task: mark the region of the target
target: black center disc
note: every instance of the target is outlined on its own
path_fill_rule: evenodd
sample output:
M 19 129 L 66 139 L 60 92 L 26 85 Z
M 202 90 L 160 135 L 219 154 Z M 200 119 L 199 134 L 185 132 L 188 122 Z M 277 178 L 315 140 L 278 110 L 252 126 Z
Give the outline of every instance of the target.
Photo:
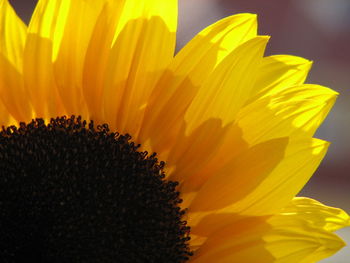
M 107 125 L 98 126 L 96 130 L 92 121 L 88 124 L 79 117 L 53 119 L 46 125 L 42 119 L 37 119 L 28 124 L 21 123 L 19 127 L 4 128 L 0 134 L 0 256 L 1 262 L 153 262 L 161 263 L 174 262 L 185 262 L 191 255 L 188 244 L 189 236 L 189 228 L 183 220 L 184 211 L 179 208 L 179 194 L 176 190 L 177 183 L 164 180 L 163 162 L 158 162 L 154 155 L 147 156 L 147 152 L 137 152 L 139 146 L 130 141 L 130 135 L 120 135 L 110 132 Z

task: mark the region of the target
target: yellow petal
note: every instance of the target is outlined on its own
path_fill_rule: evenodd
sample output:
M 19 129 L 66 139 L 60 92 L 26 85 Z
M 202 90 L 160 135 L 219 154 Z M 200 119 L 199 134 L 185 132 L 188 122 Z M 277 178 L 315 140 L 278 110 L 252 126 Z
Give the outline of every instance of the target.
M 187 125 L 187 133 L 193 130 L 193 128 L 197 127 L 206 120 L 213 118 L 221 119 L 224 125 L 233 121 L 236 113 L 251 95 L 257 70 L 260 65 L 268 38 L 260 36 L 252 39 L 241 45 L 228 55 L 215 69 L 206 82 L 205 81 L 186 112 L 185 118 Z
M 312 64 L 312 62 L 303 58 L 294 56 L 286 55 L 275 55 L 273 56 L 265 57 L 258 71 L 256 80 L 254 90 L 256 94 L 254 98 L 255 99 L 270 95 L 274 93 L 279 92 L 289 87 L 303 84 L 307 76 Z
M 195 253 L 195 255 L 191 262 L 201 262 L 199 263 L 211 262 L 270 263 L 312 263 L 330 256 L 344 246 L 344 242 L 334 234 L 327 231 L 319 224 L 323 225 L 328 224 L 324 221 L 326 218 L 322 216 L 323 211 L 319 211 L 317 207 L 309 206 L 310 209 L 302 208 L 303 213 L 293 212 L 286 212 L 267 218 L 244 218 L 212 234 L 207 240 Z M 339 215 L 330 213 L 327 218 L 338 218 Z
M 231 159 L 251 146 L 272 139 L 282 137 L 308 137 L 313 135 L 328 113 L 335 101 L 337 93 L 327 88 L 317 85 L 305 84 L 300 86 L 290 87 L 265 97 L 252 102 L 241 109 L 236 116 L 235 123 L 229 127 L 225 127 L 227 130 L 220 140 L 220 144 L 216 149 L 215 155 L 200 166 L 200 169 L 194 170 L 193 177 L 198 178 L 200 177 L 205 178 L 211 174 L 214 174 Z M 215 136 L 211 136 L 209 140 L 213 140 Z
M 290 138 L 290 142 L 286 149 L 285 155 L 283 159 L 280 163 L 270 174 L 254 191 L 232 206 L 232 210 L 233 210 L 245 215 L 266 215 L 274 213 L 283 207 L 300 191 L 310 178 L 316 169 L 326 153 L 329 143 L 318 139 L 296 139 Z
M 8 111 L 19 121 L 29 120 L 31 116 L 31 109 L 24 88 L 22 74 L 24 44 L 26 40 L 26 31 L 27 29 L 25 25 L 17 15 L 7 0 L 5 0 L 0 2 L 0 95 L 2 102 L 2 114 L 8 115 L 7 117 L 3 116 L 3 121 L 10 116 L 4 112 Z M 5 122 L 1 122 L 2 126 Z
M 209 65 L 212 70 L 217 65 L 230 53 L 237 47 L 248 40 L 256 36 L 257 32 L 257 19 L 255 14 L 243 13 L 230 16 L 220 20 L 204 29 L 200 32 L 176 55 L 176 59 L 171 68 L 180 75 L 181 72 L 185 74 L 194 71 L 194 67 L 202 62 L 209 62 Z
M 198 211 L 202 211 L 217 210 L 229 206 L 242 199 L 247 195 L 255 190 L 270 174 L 273 169 L 281 162 L 284 157 L 284 153 L 288 142 L 288 138 L 281 138 L 262 143 L 251 148 L 237 157 L 207 180 L 204 178 L 191 178 L 191 181 L 185 181 L 180 192 L 186 192 L 190 190 L 198 190 L 197 195 L 189 207 L 190 213 L 194 213 Z M 197 186 L 201 189 L 193 188 Z
M 85 56 L 92 32 L 105 1 L 87 0 L 73 0 L 69 1 L 65 1 L 70 3 L 68 9 L 64 23 L 65 25 L 60 37 L 59 48 L 53 58 L 55 79 L 60 97 L 62 98 L 62 102 L 67 114 L 70 115 L 81 115 L 85 118 L 87 118 L 86 113 L 87 110 L 82 91 L 82 78 Z M 94 50 L 97 55 L 101 50 Z M 54 42 L 55 42 L 55 39 L 50 39 Z
M 303 197 L 294 197 L 281 212 L 284 215 L 294 215 L 302 218 L 308 226 L 315 228 L 322 229 L 329 232 L 333 232 L 342 228 L 350 226 L 350 218 L 347 213 L 340 209 L 326 206 L 315 200 Z M 193 222 L 191 226 L 191 235 L 197 237 L 207 238 L 217 231 L 241 220 L 249 220 L 249 218 L 235 213 L 231 213 L 225 210 L 221 210 L 220 212 L 209 213 L 205 216 L 201 216 L 201 220 L 192 219 L 190 215 L 189 221 Z
M 294 197 L 290 204 L 283 208 L 282 213 L 285 214 L 295 214 L 302 217 L 306 221 L 312 226 L 318 228 L 323 228 L 324 230 L 333 232 L 347 226 L 350 226 L 350 217 L 346 212 L 341 209 L 327 206 L 313 199 L 304 197 Z
M 84 96 L 89 112 L 89 117 L 98 123 L 105 123 L 103 107 L 103 90 L 105 73 L 111 50 L 112 42 L 116 33 L 116 28 L 126 1 L 122 0 L 120 1 L 108 1 L 104 6 L 97 20 L 91 36 L 91 39 L 88 46 L 85 58 L 83 73 L 83 90 Z
M 184 47 L 176 56 L 169 69 L 161 78 L 153 92 L 146 110 L 145 118 L 140 136 L 142 142 L 144 142 L 151 138 L 152 144 L 158 153 L 160 148 L 172 141 L 169 131 L 176 136 L 177 131 L 180 127 L 184 112 L 193 99 L 201 85 L 206 78 L 223 59 L 242 43 L 256 36 L 256 32 L 257 24 L 255 15 L 247 14 L 240 14 L 223 19 L 203 30 Z
M 22 21 L 17 15 L 7 0 L 0 1 L 0 20 L 1 40 L 0 51 L 2 55 L 6 57 L 16 70 L 21 71 L 22 66 L 23 54 L 23 49 L 26 37 L 26 25 Z
M 241 45 L 222 61 L 214 71 L 211 78 L 207 82 L 203 84 L 185 116 L 186 126 L 186 131 L 180 132 L 176 140 L 180 141 L 183 143 L 173 145 L 169 154 L 169 159 L 167 159 L 168 167 L 176 164 L 176 171 L 172 179 L 181 181 L 186 179 L 187 174 L 195 174 L 197 170 L 204 166 L 217 152 L 217 148 L 221 146 L 222 140 L 225 136 L 228 129 L 227 122 L 232 121 L 235 111 L 244 103 L 246 98 L 249 97 L 249 87 L 254 78 L 250 73 L 254 74 L 254 69 L 258 68 L 267 39 L 264 37 L 258 37 L 250 40 Z M 194 160 L 194 157 L 203 152 L 209 153 Z M 232 82 L 236 83 L 233 88 Z M 179 174 L 181 177 L 177 178 Z
M 47 118 L 65 114 L 59 110 L 60 104 L 58 97 L 53 71 L 53 66 L 52 62 L 57 55 L 65 25 L 66 19 L 69 9 L 70 1 L 48 0 L 39 0 L 28 27 L 28 35 L 24 51 L 23 72 L 25 86 L 28 91 L 35 113 L 36 117 Z
M 175 36 L 177 21 L 177 0 L 166 1 L 156 0 L 149 1 L 131 0 L 125 2 L 121 15 L 118 22 L 115 38 L 108 61 L 106 71 L 106 77 L 104 89 L 104 104 L 105 118 L 112 128 L 124 133 L 129 133 L 134 136 L 136 136 L 141 125 L 147 101 L 154 86 L 160 76 L 167 67 L 173 57 L 175 46 Z
M 1 103 L 6 111 L 10 114 L 18 121 L 28 121 L 32 118 L 31 109 L 26 92 L 24 89 L 23 81 L 23 77 L 7 59 L 1 53 L 0 58 L 0 91 Z
M 316 85 L 306 84 L 291 88 L 285 89 L 251 103 L 242 109 L 237 116 L 236 124 L 241 130 L 244 141 L 251 145 L 275 138 L 287 136 L 312 136 L 329 112 L 335 101 L 337 93 L 330 89 Z
M 186 137 L 184 128 L 178 135 L 177 141 L 182 142 L 174 145 L 170 150 L 167 157 L 166 162 L 167 175 L 169 180 L 175 180 L 181 183 L 185 182 L 187 183 L 190 177 L 200 178 L 204 181 L 204 177 L 197 177 L 198 173 L 206 163 L 216 156 L 217 150 L 223 142 L 223 139 L 228 131 L 228 127 L 222 127 L 222 121 L 218 119 L 209 119 L 203 123 L 190 134 Z
M 185 92 L 186 87 L 180 85 L 187 77 L 194 86 L 198 87 L 204 80 L 224 58 L 240 45 L 250 39 L 256 36 L 257 26 L 256 15 L 250 14 L 238 14 L 221 20 L 209 26 L 196 35 L 185 47 L 180 50 L 170 66 L 169 73 L 165 75 L 153 93 L 152 100 L 161 95 L 166 97 L 162 97 L 165 102 L 161 102 L 163 106 L 174 94 L 178 89 L 182 89 L 181 92 Z M 166 89 L 161 85 L 168 81 L 169 77 L 173 79 L 174 83 Z
M 196 212 L 198 216 L 204 216 L 203 211 L 224 211 L 246 216 L 257 216 L 270 215 L 275 213 L 288 204 L 291 199 L 296 195 L 309 179 L 326 153 L 328 143 L 317 139 L 301 139 L 293 140 L 291 137 L 281 159 L 279 148 L 273 149 L 269 149 L 269 144 L 263 143 L 262 145 L 268 146 L 264 157 L 264 151 L 257 155 L 252 155 L 252 158 L 247 157 L 241 161 L 238 157 L 234 167 L 230 168 L 235 172 L 230 173 L 215 175 L 208 180 L 198 192 L 190 207 L 191 212 Z M 242 191 L 235 184 L 241 185 L 239 181 L 236 177 L 240 179 L 245 178 L 245 184 Z M 268 163 L 268 159 L 272 159 L 273 167 L 263 164 Z M 259 179 L 259 181 L 249 180 L 250 177 Z M 208 196 L 212 197 L 208 201 Z M 277 165 L 275 161 L 279 161 Z M 239 177 L 242 173 L 243 177 Z
M 278 259 L 276 262 L 290 262 L 311 263 L 316 262 L 332 255 L 342 248 L 345 244 L 338 236 L 324 229 L 322 226 L 327 225 L 327 220 L 338 220 L 338 214 L 331 208 L 324 207 L 321 211 L 319 206 L 311 206 L 301 208 L 297 205 L 296 209 L 300 211 L 296 212 L 284 211 L 280 214 L 273 217 L 267 221 L 272 227 L 272 233 L 265 236 L 264 241 L 271 245 L 266 246 L 267 248 L 274 257 Z M 342 227 L 349 226 L 349 216 L 348 219 L 347 225 L 343 225 Z M 328 210 L 328 216 L 324 214 L 325 210 Z

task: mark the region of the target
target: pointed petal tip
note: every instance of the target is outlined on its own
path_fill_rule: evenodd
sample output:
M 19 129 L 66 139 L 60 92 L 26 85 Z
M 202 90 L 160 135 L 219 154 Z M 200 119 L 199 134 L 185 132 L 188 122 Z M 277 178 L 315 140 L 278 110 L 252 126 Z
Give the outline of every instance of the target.
M 266 35 L 259 35 L 255 37 L 254 40 L 260 42 L 258 43 L 264 44 L 266 45 L 269 41 L 271 37 L 272 36 Z
M 241 13 L 237 14 L 234 14 L 229 16 L 223 19 L 228 19 L 240 17 L 244 19 L 245 20 L 250 21 L 248 20 L 256 21 L 257 19 L 257 14 L 251 13 Z
M 340 94 L 340 93 L 336 91 L 329 88 L 329 89 L 331 92 L 329 93 L 332 93 L 335 100 Z
M 319 85 L 315 85 L 318 86 L 319 86 L 319 89 L 320 87 L 323 91 L 322 93 L 325 95 L 329 95 L 330 97 L 335 98 L 339 95 L 339 92 L 336 91 L 328 87 L 323 86 Z M 311 83 L 310 85 L 312 85 Z
M 316 84 L 303 84 L 303 86 L 311 92 L 314 92 L 315 95 L 324 97 L 323 102 L 327 103 L 332 102 L 334 102 L 339 94 L 338 92 L 328 87 Z
M 323 154 L 323 156 L 327 152 L 329 147 L 331 144 L 331 142 L 321 139 L 316 138 L 312 138 L 312 141 L 310 146 L 312 149 L 312 154 L 315 155 Z
M 267 41 L 272 37 L 268 35 L 260 35 L 256 37 L 260 39 L 266 41 Z
M 334 235 L 333 238 L 324 244 L 323 245 L 332 252 L 331 253 L 333 254 L 337 252 L 347 245 L 345 241 L 343 239 L 336 235 Z
M 311 67 L 313 63 L 313 61 L 303 57 L 287 54 L 275 54 L 270 56 L 267 58 L 271 59 L 285 63 L 287 65 L 293 65 L 298 66 L 296 65 L 303 66 L 309 66 Z
M 257 21 L 257 14 L 253 13 L 242 13 L 240 14 L 241 16 L 246 18 L 246 20 Z
M 337 99 L 340 93 L 330 88 L 322 86 L 319 86 L 320 90 L 320 95 L 324 97 L 324 103 L 330 107 L 331 108 Z
M 266 35 L 259 35 L 255 37 L 250 39 L 251 40 L 249 40 L 244 43 L 250 43 L 250 45 L 254 46 L 258 46 L 265 47 L 267 44 L 270 38 L 270 36 Z
M 308 73 L 309 72 L 313 66 L 314 63 L 315 62 L 306 58 L 299 58 L 301 59 L 300 61 L 301 63 L 299 64 L 299 68 L 303 69 L 303 67 L 305 71 L 306 69 Z
M 237 20 L 238 21 L 242 24 L 249 24 L 254 27 L 254 26 L 257 27 L 257 14 L 247 13 L 240 13 L 238 14 L 234 14 L 221 19 L 220 21 L 226 23 L 230 24 L 231 23 L 237 24 Z

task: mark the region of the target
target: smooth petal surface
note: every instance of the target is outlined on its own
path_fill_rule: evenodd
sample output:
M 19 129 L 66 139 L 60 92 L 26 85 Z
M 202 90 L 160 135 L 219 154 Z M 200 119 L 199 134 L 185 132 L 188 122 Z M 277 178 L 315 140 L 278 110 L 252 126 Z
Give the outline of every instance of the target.
M 182 181 L 186 179 L 188 174 L 194 174 L 206 164 L 211 157 L 217 153 L 217 149 L 226 141 L 223 140 L 229 130 L 228 123 L 233 120 L 235 113 L 244 102 L 250 95 L 249 89 L 254 81 L 254 73 L 258 66 L 262 58 L 263 52 L 267 41 L 267 37 L 256 37 L 246 42 L 233 51 L 220 63 L 209 78 L 207 82 L 204 83 L 185 114 L 184 130 L 180 132 L 176 139 L 183 143 L 173 145 L 167 161 L 169 167 L 176 166 L 176 174 L 171 179 Z M 197 158 L 194 162 L 193 157 L 200 152 L 208 152 L 203 158 Z M 244 74 L 242 72 L 251 72 Z
M 219 63 L 229 54 L 241 44 L 250 39 L 256 36 L 256 16 L 249 14 L 240 14 L 223 19 L 203 30 L 182 49 L 175 57 L 168 70 L 164 73 L 153 92 L 147 107 L 143 128 L 140 135 L 140 139 L 145 142 L 151 138 L 151 145 L 158 153 L 170 146 L 169 143 L 177 136 L 183 120 L 183 114 L 197 93 L 201 85 Z
M 283 159 L 270 174 L 263 183 L 258 186 L 252 193 L 241 200 L 234 205 L 234 210 L 239 211 L 240 214 L 251 215 L 266 215 L 275 213 L 284 206 L 303 188 L 317 168 L 325 155 L 329 145 L 329 143 L 318 139 L 298 139 L 294 140 L 290 138 L 289 144 L 286 149 L 285 155 Z
M 120 17 L 118 21 L 110 56 L 107 63 L 105 79 L 104 94 L 104 110 L 105 118 L 114 130 L 117 128 L 119 132 L 132 134 L 136 137 L 140 128 L 147 102 L 155 84 L 172 59 L 175 47 L 175 35 L 177 23 L 177 1 L 173 0 L 167 1 L 154 0 L 150 1 L 126 1 Z
M 184 87 L 180 84 L 186 84 L 186 77 L 194 86 L 198 87 L 204 80 L 224 58 L 240 45 L 246 41 L 256 36 L 257 26 L 256 15 L 248 14 L 239 14 L 221 20 L 206 28 L 199 33 L 183 48 L 178 53 L 170 66 L 169 72 L 166 72 L 161 81 L 152 94 L 151 103 L 155 103 L 154 99 L 160 96 L 164 97 L 165 102 L 160 102 L 163 107 L 166 103 L 174 94 L 178 90 L 185 92 Z M 156 108 L 150 103 L 150 110 L 158 113 L 161 109 L 161 107 Z M 170 80 L 172 85 L 164 89 L 161 84 L 164 84 Z
M 53 60 L 57 55 L 66 23 L 66 19 L 69 12 L 70 1 L 50 0 L 39 0 L 29 24 L 28 29 L 28 35 L 24 50 L 23 69 L 24 83 L 35 112 L 35 117 L 42 117 L 47 119 L 53 116 L 57 116 L 65 114 L 61 107 L 61 103 L 58 96 L 57 89 L 54 77 Z
M 188 178 L 195 176 L 206 164 L 208 162 L 215 157 L 219 147 L 223 144 L 223 139 L 229 130 L 228 127 L 223 127 L 221 119 L 209 119 L 203 123 L 188 135 L 185 134 L 185 127 L 178 133 L 177 139 L 180 143 L 172 146 L 172 147 L 169 151 L 167 158 L 167 167 L 166 165 L 168 179 L 178 181 L 181 183 L 185 181 L 188 182 Z M 200 158 L 196 157 L 200 156 Z
M 186 128 L 186 133 L 190 133 L 194 127 L 198 127 L 205 120 L 213 118 L 221 119 L 224 125 L 232 122 L 237 112 L 251 95 L 252 90 L 257 70 L 259 68 L 268 38 L 260 36 L 252 39 L 241 45 L 228 55 L 215 69 L 206 82 L 204 82 L 185 114 Z
M 17 70 L 21 72 L 22 65 L 23 61 L 23 51 L 24 45 L 26 38 L 26 25 L 22 21 L 17 15 L 7 0 L 0 1 L 0 25 L 1 39 L 0 50 L 1 54 L 7 58 L 13 67 Z
M 350 226 L 350 218 L 348 214 L 344 211 L 342 209 L 326 206 L 316 200 L 310 198 L 302 197 L 295 197 L 290 204 L 283 208 L 283 214 L 296 214 L 300 216 L 311 225 L 314 227 L 321 228 L 327 231 L 331 231 L 332 232 L 340 229 L 344 227 Z
M 215 151 L 211 158 L 203 160 L 203 164 L 191 169 L 192 174 L 187 177 L 187 172 L 181 173 L 175 178 L 186 178 L 188 185 L 197 185 L 194 190 L 199 188 L 199 182 L 203 182 L 220 169 L 241 152 L 245 151 L 252 146 L 275 138 L 288 137 L 293 137 L 308 138 L 312 136 L 320 124 L 324 119 L 333 105 L 338 94 L 330 89 L 317 85 L 305 84 L 300 86 L 290 87 L 288 89 L 282 90 L 273 95 L 270 95 L 252 102 L 239 110 L 236 116 L 234 123 L 225 127 L 225 132 L 217 133 L 213 130 L 209 134 L 207 141 L 216 141 L 216 148 L 207 148 L 204 150 L 211 153 Z M 180 164 L 183 159 L 188 160 L 186 156 L 187 152 L 183 151 L 183 158 L 178 157 Z M 173 148 L 182 148 L 186 149 L 186 142 Z M 194 149 L 197 145 L 191 145 Z M 182 171 L 179 166 L 179 171 Z
M 282 161 L 288 142 L 288 138 L 281 138 L 259 144 L 247 150 L 234 159 L 206 181 L 199 177 L 196 181 L 185 181 L 182 187 L 181 191 L 186 192 L 190 190 L 198 191 L 194 200 L 189 207 L 192 214 L 199 211 L 217 210 L 233 204 L 242 199 L 252 191 L 268 177 L 273 169 Z M 196 183 L 197 189 L 189 183 Z
M 207 240 L 195 253 L 195 255 L 191 262 L 201 262 L 199 263 L 212 262 L 269 263 L 313 263 L 330 256 L 344 246 L 344 242 L 334 234 L 321 226 L 329 226 L 329 222 L 335 221 L 340 223 L 339 214 L 344 219 L 344 213 L 329 207 L 324 206 L 319 203 L 314 203 L 303 200 L 293 200 L 287 209 L 278 214 L 268 218 L 264 217 L 258 218 L 244 218 L 212 234 Z M 347 224 L 342 223 L 343 227 L 348 225 L 349 218 L 347 215 Z M 308 206 L 302 205 L 306 201 Z M 323 206 L 320 211 L 320 205 Z
M 103 96 L 103 90 L 107 64 L 110 54 L 113 40 L 115 36 L 118 23 L 125 4 L 124 0 L 120 1 L 110 1 L 106 2 L 98 18 L 94 27 L 86 54 L 85 59 L 83 73 L 83 91 L 85 100 L 87 105 L 90 118 L 95 120 L 98 123 L 104 123 Z M 97 49 L 100 52 L 96 52 Z
M 187 142 L 186 138 L 178 138 L 182 143 L 174 146 L 169 155 L 168 166 L 174 166 L 176 163 L 176 169 L 171 178 L 178 181 L 186 180 L 187 191 L 189 186 L 193 187 L 192 191 L 196 191 L 208 178 L 224 167 L 227 163 L 241 152 L 245 151 L 252 146 L 275 138 L 288 137 L 293 137 L 308 138 L 312 136 L 320 124 L 324 119 L 333 105 L 338 94 L 330 89 L 317 85 L 305 84 L 300 86 L 291 87 L 269 96 L 257 100 L 240 109 L 235 118 L 234 123 L 224 126 L 220 118 L 213 118 L 212 123 L 214 119 L 222 125 L 221 129 L 212 125 L 210 130 L 208 125 L 202 125 L 190 136 L 187 136 L 192 139 Z M 199 152 L 207 152 L 205 158 L 200 158 L 201 163 L 195 162 L 194 166 L 189 166 L 194 155 L 195 149 Z M 196 138 L 202 138 L 202 143 L 196 143 Z M 210 101 L 206 105 L 210 114 Z M 210 147 L 209 141 L 214 147 Z
M 83 67 L 85 59 L 87 48 L 91 38 L 92 31 L 95 26 L 97 19 L 101 12 L 103 6 L 106 1 L 96 0 L 72 0 L 68 1 L 64 1 L 69 3 L 68 9 L 64 23 L 65 24 L 64 28 L 57 30 L 62 30 L 59 43 L 57 43 L 58 49 L 53 55 L 55 82 L 57 85 L 58 92 L 66 112 L 69 115 L 81 115 L 85 118 L 87 118 L 87 110 L 82 89 Z M 53 36 L 52 42 L 55 43 L 55 36 Z M 98 54 L 97 49 L 94 53 Z M 94 74 L 92 71 L 90 74 Z
M 262 97 L 277 93 L 289 87 L 295 86 L 303 84 L 308 74 L 312 65 L 312 62 L 303 58 L 294 56 L 286 55 L 272 55 L 264 58 L 257 73 L 257 75 L 254 90 L 256 94 L 252 99 L 255 100 Z
M 260 216 L 273 214 L 289 203 L 292 198 L 296 195 L 309 179 L 317 167 L 324 156 L 328 147 L 328 143 L 317 139 L 299 139 L 295 141 L 290 140 L 285 149 L 283 158 L 271 169 L 266 177 L 248 193 L 244 192 L 236 202 L 229 204 L 226 198 L 230 199 L 234 192 L 235 186 L 230 184 L 232 174 L 236 175 L 245 174 L 248 169 L 249 172 L 252 163 L 257 167 L 259 162 L 265 163 L 270 157 L 261 155 L 261 158 L 250 159 L 250 162 L 243 162 L 239 169 L 233 173 L 226 172 L 225 174 L 212 176 L 199 191 L 192 203 L 189 207 L 191 212 L 198 212 L 196 215 L 204 215 L 199 213 L 201 211 L 214 211 L 222 209 L 228 212 L 234 213 L 246 216 Z M 216 194 L 209 199 L 206 191 L 217 191 L 220 189 L 220 195 Z M 256 169 L 251 172 L 250 176 L 259 176 L 262 170 Z M 222 189 L 217 188 L 218 184 L 222 185 L 221 180 L 225 177 L 226 186 Z M 271 151 L 270 155 L 274 154 L 275 152 Z M 248 185 L 251 181 L 247 180 Z M 255 184 L 253 179 L 251 182 Z
M 338 94 L 332 90 L 318 85 L 304 84 L 304 85 L 292 87 L 280 91 L 253 102 L 241 109 L 235 121 L 242 133 L 242 139 L 250 145 L 274 138 L 289 136 L 312 136 L 329 112 L 333 105 Z
M 24 89 L 22 73 L 23 61 L 23 51 L 26 38 L 26 33 L 27 29 L 25 25 L 17 15 L 7 0 L 5 0 L 0 2 L 0 95 L 3 105 L 1 106 L 2 110 L 1 125 L 8 125 L 11 115 L 18 120 L 29 120 L 31 116 L 31 109 Z

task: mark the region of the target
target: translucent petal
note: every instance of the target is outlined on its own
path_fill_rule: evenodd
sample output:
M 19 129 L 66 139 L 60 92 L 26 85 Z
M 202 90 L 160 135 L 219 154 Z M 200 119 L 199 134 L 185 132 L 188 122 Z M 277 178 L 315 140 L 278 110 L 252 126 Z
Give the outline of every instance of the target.
M 295 214 L 302 217 L 306 221 L 311 225 L 318 228 L 323 228 L 324 230 L 333 232 L 347 226 L 350 226 L 350 217 L 346 212 L 341 209 L 327 206 L 313 199 L 304 197 L 296 197 L 290 202 L 291 203 L 282 209 L 283 214 Z
M 181 168 L 181 163 L 184 159 L 188 161 L 190 157 L 185 150 L 180 151 L 183 154 L 173 158 L 178 158 L 177 170 L 180 172 L 176 176 L 177 179 L 186 178 L 188 185 L 192 185 L 194 191 L 197 189 L 211 176 L 215 174 L 232 159 L 240 153 L 252 146 L 275 138 L 286 137 L 311 137 L 324 119 L 333 105 L 338 94 L 330 89 L 317 85 L 305 84 L 300 86 L 290 87 L 286 89 L 252 102 L 241 109 L 238 113 L 234 123 L 223 127 L 219 130 L 206 128 L 207 136 L 203 141 L 216 141 L 215 148 L 203 148 L 198 152 L 207 152 L 206 157 L 201 164 L 191 168 L 192 175 L 187 176 L 188 172 Z M 180 138 L 183 143 L 179 145 L 175 145 L 173 149 L 184 149 L 191 148 L 192 153 L 197 144 L 187 146 L 186 141 Z M 199 147 L 204 147 L 207 143 L 198 143 Z M 200 130 L 204 126 L 199 126 Z M 176 163 L 170 159 L 169 161 Z
M 58 48 L 53 55 L 55 82 L 64 107 L 68 115 L 81 115 L 85 118 L 87 118 L 87 110 L 82 89 L 83 67 L 88 46 L 91 38 L 92 32 L 105 1 L 87 0 L 83 1 L 79 0 L 73 0 L 69 1 L 65 1 L 70 3 L 68 9 L 65 20 L 59 22 L 65 24 L 64 28 L 62 29 L 56 27 L 56 30 L 62 30 L 62 34 L 59 38 Z M 100 50 L 94 50 L 95 54 L 99 54 Z M 52 42 L 57 41 L 53 35 Z M 97 62 L 99 60 L 95 58 Z
M 221 209 L 245 216 L 257 216 L 270 215 L 276 213 L 283 207 L 296 195 L 309 179 L 326 153 L 328 143 L 317 139 L 298 139 L 294 140 L 291 138 L 282 154 L 277 139 L 275 149 L 272 149 L 274 144 L 262 143 L 262 150 L 266 147 L 265 156 L 263 151 L 255 153 L 256 146 L 250 149 L 245 153 L 235 159 L 223 168 L 221 173 L 216 174 L 208 179 L 201 188 L 193 201 L 189 207 L 191 212 L 218 211 Z M 279 143 L 286 143 L 282 139 Z M 240 180 L 245 181 L 242 184 Z
M 260 36 L 252 39 L 241 45 L 228 55 L 215 69 L 206 82 L 204 82 L 185 114 L 185 120 L 187 124 L 186 130 L 188 134 L 194 127 L 198 127 L 204 121 L 211 118 L 221 119 L 224 125 L 232 122 L 237 112 L 240 108 L 247 100 L 251 95 L 256 75 L 257 70 L 260 65 L 268 38 Z
M 105 118 L 113 129 L 117 128 L 119 132 L 125 133 L 129 133 L 136 137 L 141 125 L 146 104 L 155 84 L 170 62 L 173 56 L 175 47 L 175 39 L 177 20 L 177 1 L 173 0 L 169 1 L 154 0 L 150 1 L 126 1 L 119 19 L 110 55 L 107 64 L 106 70 L 104 91 L 103 95 L 104 103 Z
M 274 93 L 279 92 L 289 87 L 303 84 L 307 76 L 312 64 L 312 62 L 303 58 L 294 56 L 286 55 L 272 55 L 264 58 L 262 62 L 258 71 L 254 89 L 256 95 L 251 99 L 255 99 L 270 95 Z
M 290 138 L 289 144 L 286 149 L 284 158 L 275 168 L 265 180 L 248 195 L 233 205 L 232 209 L 243 215 L 266 215 L 275 213 L 284 206 L 303 188 L 317 168 L 325 155 L 329 145 L 329 143 L 318 139 L 296 139 Z
M 193 39 L 178 53 L 170 66 L 169 70 L 164 73 L 153 92 L 147 107 L 142 130 L 140 136 L 141 141 L 145 142 L 150 139 L 150 145 L 158 152 L 162 152 L 174 139 L 181 127 L 185 111 L 193 99 L 201 85 L 205 80 L 207 76 L 211 74 L 216 66 L 230 53 L 241 44 L 250 39 L 256 36 L 256 16 L 249 14 L 240 14 L 223 19 L 203 30 Z
M 4 111 L 8 111 L 19 121 L 28 121 L 31 117 L 31 110 L 27 95 L 24 89 L 22 73 L 23 61 L 23 51 L 26 38 L 26 31 L 27 29 L 25 25 L 17 15 L 7 0 L 5 0 L 0 2 L 0 78 L 0 96 L 2 101 L 2 114 L 8 115 Z M 10 117 L 9 116 L 5 117 L 4 121 Z
M 241 219 L 225 227 L 209 236 L 207 240 L 195 253 L 195 255 L 191 262 L 220 262 L 261 263 L 312 263 L 330 256 L 344 246 L 344 242 L 334 234 L 319 226 L 320 225 L 326 225 L 331 218 L 338 219 L 338 213 L 329 212 L 333 208 L 326 208 L 319 211 L 319 205 L 300 208 L 298 204 L 290 204 L 297 210 L 302 212 L 289 212 L 285 211 L 269 218 L 264 217 L 258 218 L 247 218 Z M 323 216 L 324 210 L 328 211 L 327 216 Z
M 0 20 L 1 40 L 0 51 L 2 55 L 6 57 L 9 61 L 15 68 L 17 70 L 21 72 L 22 65 L 23 61 L 23 49 L 26 38 L 26 26 L 23 22 L 17 15 L 12 7 L 7 0 L 0 1 Z
M 300 86 L 291 87 L 252 102 L 242 109 L 240 111 L 236 119 L 236 125 L 241 129 L 243 140 L 251 145 L 274 138 L 289 136 L 312 136 L 327 115 L 334 103 L 337 96 L 337 93 L 330 89 L 317 85 L 305 84 Z
M 120 1 L 108 1 L 103 8 L 96 22 L 86 53 L 83 72 L 83 91 L 85 100 L 87 105 L 90 118 L 99 123 L 105 123 L 103 107 L 103 90 L 105 74 L 106 69 L 111 50 L 112 42 L 116 33 L 116 28 L 125 4 L 124 0 Z
M 288 138 L 282 138 L 265 142 L 254 146 L 241 154 L 220 170 L 206 181 L 201 188 L 196 189 L 198 192 L 194 200 L 190 206 L 190 213 L 200 211 L 217 210 L 231 205 L 241 200 L 252 192 L 268 177 L 272 171 L 279 163 L 283 161 L 285 150 L 288 143 Z M 189 182 L 185 181 L 182 187 L 182 193 L 194 188 L 187 185 L 190 183 L 196 183 L 200 186 L 200 181 L 199 177 L 197 182 L 193 180 Z
M 61 103 L 58 97 L 53 68 L 53 60 L 57 55 L 66 23 L 66 19 L 69 12 L 70 1 L 48 0 L 39 0 L 28 27 L 28 35 L 24 51 L 23 72 L 25 87 L 29 94 L 35 113 L 35 117 L 49 118 L 53 116 L 63 115 L 64 113 L 61 108 Z

